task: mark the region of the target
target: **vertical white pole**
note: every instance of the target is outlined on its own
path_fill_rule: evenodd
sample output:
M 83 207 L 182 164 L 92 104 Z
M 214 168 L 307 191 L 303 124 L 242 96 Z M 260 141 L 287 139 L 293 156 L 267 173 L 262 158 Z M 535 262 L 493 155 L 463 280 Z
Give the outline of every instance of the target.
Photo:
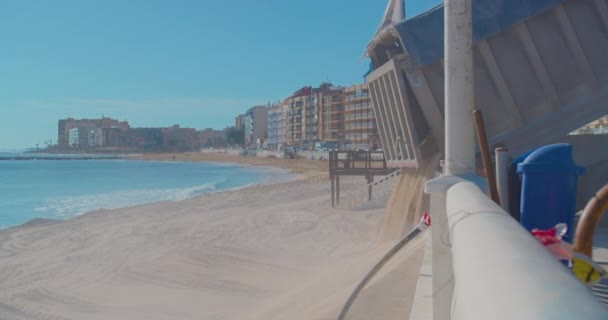
M 425 193 L 431 194 L 432 239 L 433 319 L 442 320 L 450 320 L 454 288 L 451 248 L 449 244 L 450 234 L 450 228 L 448 224 L 446 208 L 447 190 L 454 185 L 464 180 L 460 176 L 473 174 L 475 170 L 475 136 L 473 115 L 474 103 L 473 53 L 472 42 L 472 9 L 471 0 L 444 0 L 445 32 L 445 147 L 444 176 L 428 181 L 425 186 Z
M 472 114 L 474 107 L 474 85 L 473 62 L 472 29 L 472 9 L 471 0 L 445 0 L 445 116 L 445 138 L 446 146 L 445 173 L 449 175 L 459 175 L 473 173 L 475 168 L 475 148 L 474 123 Z

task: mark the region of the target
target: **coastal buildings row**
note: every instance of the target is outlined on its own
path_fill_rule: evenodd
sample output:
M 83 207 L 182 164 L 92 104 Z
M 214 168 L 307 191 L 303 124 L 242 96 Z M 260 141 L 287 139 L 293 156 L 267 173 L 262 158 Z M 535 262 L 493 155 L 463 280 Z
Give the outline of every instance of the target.
M 274 149 L 283 146 L 298 146 L 306 149 L 319 148 L 364 149 L 375 148 L 379 146 L 378 136 L 367 85 L 361 84 L 347 87 L 335 86 L 325 83 L 316 88 L 306 87 L 299 90 L 281 103 L 274 106 L 269 119 L 269 147 Z
M 106 150 L 111 151 L 119 150 L 124 151 L 194 151 L 206 146 L 215 145 L 225 140 L 224 131 L 211 129 L 198 130 L 191 128 L 183 128 L 178 125 L 168 127 L 146 128 L 132 128 L 127 121 L 121 121 L 105 117 L 98 119 L 77 119 L 71 118 L 59 120 L 58 125 L 58 143 L 55 149 L 62 150 L 98 151 Z
M 245 145 L 249 147 L 263 147 L 276 150 L 286 147 L 297 147 L 305 149 L 337 148 L 344 149 L 362 149 L 379 148 L 380 144 L 367 84 L 360 84 L 347 87 L 335 86 L 329 83 L 323 83 L 318 87 L 307 86 L 298 90 L 283 101 L 265 106 L 254 107 L 244 114 L 237 116 L 235 120 L 235 126 L 243 129 L 245 136 Z

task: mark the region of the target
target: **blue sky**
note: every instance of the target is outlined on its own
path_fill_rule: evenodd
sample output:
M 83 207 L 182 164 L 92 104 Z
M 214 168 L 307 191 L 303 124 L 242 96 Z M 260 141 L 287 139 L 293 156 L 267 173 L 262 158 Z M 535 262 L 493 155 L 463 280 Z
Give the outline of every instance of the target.
M 336 84 L 347 85 L 362 82 L 362 76 L 367 70 L 369 62 L 359 60 L 383 15 L 387 0 L 190 0 L 53 0 L 2 0 L 0 4 L 0 111 L 0 149 L 33 147 L 38 140 L 57 139 L 57 119 L 69 117 L 99 117 L 103 115 L 129 121 L 132 126 L 166 126 L 174 124 L 197 128 L 222 128 L 233 123 L 234 116 L 252 106 L 284 98 L 302 86 L 329 80 Z M 434 0 L 409 0 L 406 9 L 408 17 L 422 12 L 441 2 Z

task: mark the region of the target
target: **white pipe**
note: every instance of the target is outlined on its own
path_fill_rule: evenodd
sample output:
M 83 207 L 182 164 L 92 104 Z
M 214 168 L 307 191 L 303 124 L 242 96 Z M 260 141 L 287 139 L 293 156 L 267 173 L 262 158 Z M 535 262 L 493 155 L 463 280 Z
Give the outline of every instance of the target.
M 475 172 L 475 139 L 473 115 L 474 103 L 474 84 L 473 61 L 471 0 L 445 0 L 445 114 L 445 149 L 446 155 L 445 166 L 446 174 L 459 175 Z
M 608 312 L 587 287 L 580 282 L 537 241 L 510 216 L 493 202 L 473 183 L 465 182 L 454 185 L 447 192 L 447 212 L 450 229 L 450 242 L 452 249 L 454 280 L 455 284 L 452 316 L 453 320 L 492 320 L 533 319 L 543 320 L 564 319 L 582 319 L 591 320 L 608 319 Z
M 467 181 L 457 176 L 444 176 L 428 181 L 425 185 L 425 193 L 431 195 L 430 204 L 430 210 L 432 222 L 432 279 L 433 319 L 442 320 L 449 320 L 450 317 L 454 286 L 452 264 L 452 254 L 449 242 L 450 232 L 446 212 L 446 204 L 447 190 L 455 184 Z
M 433 297 L 433 319 L 450 320 L 451 304 L 453 297 L 454 284 L 452 269 L 452 258 L 451 251 L 446 240 L 449 236 L 448 226 L 445 213 L 446 197 L 446 193 L 436 193 L 431 196 L 430 208 L 432 213 L 432 256 L 432 275 Z
M 508 148 L 498 148 L 495 150 L 496 168 L 496 180 L 501 206 L 505 211 L 509 212 L 509 198 L 508 177 L 508 173 L 509 165 L 511 160 Z

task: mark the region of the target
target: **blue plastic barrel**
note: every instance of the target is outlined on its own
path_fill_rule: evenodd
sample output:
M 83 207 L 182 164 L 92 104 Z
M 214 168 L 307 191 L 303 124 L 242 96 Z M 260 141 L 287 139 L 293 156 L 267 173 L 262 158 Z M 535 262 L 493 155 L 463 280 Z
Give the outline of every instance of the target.
M 518 167 L 517 172 L 522 175 L 521 208 L 520 222 L 527 230 L 540 229 L 549 229 L 560 223 L 566 223 L 569 228 L 564 240 L 571 242 L 573 238 L 577 185 L 578 176 L 584 174 L 584 168 L 576 166 L 572 157 L 572 146 L 568 144 L 553 144 L 538 149 L 530 154 Z

